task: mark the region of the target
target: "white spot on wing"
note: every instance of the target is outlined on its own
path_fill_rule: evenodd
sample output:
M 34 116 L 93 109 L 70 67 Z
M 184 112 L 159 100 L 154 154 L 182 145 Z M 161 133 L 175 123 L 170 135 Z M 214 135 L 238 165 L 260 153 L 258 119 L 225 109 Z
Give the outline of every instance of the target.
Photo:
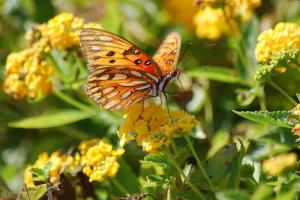
M 103 94 L 106 94 L 112 91 L 113 89 L 114 91 L 114 87 L 109 87 L 107 88 L 106 88 L 102 90 Z
M 118 84 L 122 86 L 126 86 L 131 87 L 129 86 L 134 86 L 142 84 L 147 84 L 147 82 L 145 81 L 134 81 L 130 82 L 118 83 Z
M 100 51 L 101 50 L 100 46 L 96 45 L 94 45 L 89 48 L 93 51 Z
M 158 78 L 155 76 L 149 73 L 146 73 L 147 76 L 152 79 L 156 82 L 158 82 Z
M 107 74 L 101 76 L 97 79 L 100 80 L 108 80 L 109 79 L 109 75 Z
M 117 110 L 118 110 L 122 109 L 122 106 L 120 105 L 118 105 L 114 108 Z
M 130 73 L 135 76 L 140 77 L 142 77 L 142 74 L 140 72 L 131 70 Z
M 109 109 L 120 103 L 120 101 L 119 101 L 115 100 L 117 101 L 112 101 L 105 105 L 104 108 Z
M 129 102 L 128 100 L 126 104 L 124 104 L 123 108 L 125 108 L 131 105 L 133 101 L 131 100 L 129 100 Z
M 96 76 L 104 72 L 105 71 L 107 70 L 105 69 L 98 69 L 93 71 L 92 72 L 91 70 L 90 75 Z
M 112 80 L 122 80 L 127 78 L 127 76 L 123 74 L 115 74 Z
M 105 97 L 109 98 L 112 98 L 116 96 L 117 94 L 118 96 L 119 91 L 115 90 L 117 91 L 114 91 L 110 93 Z
M 99 40 L 109 42 L 109 41 L 113 41 L 113 38 L 109 36 L 98 36 Z
M 150 84 L 146 84 L 146 85 L 136 88 L 136 90 L 143 90 L 148 88 L 152 86 Z
M 121 98 L 122 100 L 125 99 L 131 95 L 133 93 L 131 91 L 127 91 L 129 92 L 124 92 L 126 93 L 122 94 Z
M 91 41 L 97 39 L 95 37 L 91 36 L 81 36 L 80 39 L 84 41 Z

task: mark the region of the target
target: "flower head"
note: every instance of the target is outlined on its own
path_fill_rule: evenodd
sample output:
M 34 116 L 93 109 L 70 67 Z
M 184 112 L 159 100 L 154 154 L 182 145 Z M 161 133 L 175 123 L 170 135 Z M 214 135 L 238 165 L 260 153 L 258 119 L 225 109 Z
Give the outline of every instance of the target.
M 291 49 L 300 49 L 300 26 L 294 23 L 280 23 L 276 25 L 274 29 L 271 29 L 264 32 L 259 35 L 258 40 L 258 44 L 256 45 L 255 54 L 257 61 L 262 62 L 266 62 L 272 59 L 272 56 L 276 53 L 286 50 Z
M 226 1 L 212 0 L 203 0 L 198 11 L 194 17 L 194 23 L 196 27 L 196 34 L 201 38 L 206 38 L 212 40 L 218 39 L 223 35 L 233 34 L 238 32 L 237 22 L 247 20 L 253 15 L 253 11 L 256 7 L 260 6 L 261 0 L 230 0 Z
M 180 111 L 171 112 L 169 117 L 168 111 L 164 109 L 159 105 L 155 105 L 153 104 L 145 108 L 141 114 L 141 104 L 135 104 L 125 111 L 125 121 L 119 129 L 118 133 L 122 143 L 128 140 L 136 140 L 138 145 L 142 146 L 144 151 L 151 153 L 155 153 L 163 147 L 168 146 L 174 137 L 178 137 L 180 132 L 188 132 L 198 124 L 198 122 L 195 117 L 188 114 L 186 112 Z
M 51 167 L 49 173 L 50 183 L 54 184 L 58 183 L 60 176 L 63 170 L 64 172 L 65 167 L 71 165 L 72 162 L 73 164 L 73 158 L 70 156 L 62 155 L 60 152 L 56 151 L 52 153 L 50 157 L 49 156 L 46 152 L 41 153 L 38 158 L 36 162 L 32 165 L 27 166 L 24 173 L 24 182 L 27 186 L 32 187 L 34 186 L 34 181 L 32 175 L 30 171 L 31 168 L 43 168 L 47 163 L 51 162 Z
M 291 167 L 295 165 L 297 161 L 297 155 L 294 153 L 285 153 L 287 154 L 282 154 L 275 156 L 263 161 L 263 166 L 262 164 L 263 170 L 263 171 L 273 176 L 280 175 L 284 170 L 285 169 Z
M 52 67 L 42 58 L 41 53 L 33 48 L 29 48 L 17 53 L 11 53 L 7 58 L 5 70 L 5 74 L 6 78 L 4 82 L 4 91 L 9 94 L 13 96 L 17 99 L 21 99 L 27 96 L 31 99 L 34 99 L 38 97 L 47 95 L 51 92 L 52 88 L 52 84 L 50 78 L 53 73 Z
M 119 165 L 117 161 L 120 156 L 124 153 L 124 149 L 113 150 L 112 145 L 101 140 L 95 139 L 81 142 L 79 146 L 79 153 L 75 156 L 78 163 L 80 165 L 83 167 L 83 173 L 89 177 L 89 182 L 96 181 L 102 181 L 109 177 L 115 176 L 119 168 Z
M 76 17 L 71 13 L 61 13 L 48 21 L 48 22 L 39 26 L 39 29 L 41 33 L 41 37 L 47 39 L 51 45 L 51 47 L 61 50 L 61 49 L 65 49 L 74 47 L 79 45 L 79 35 L 80 31 L 83 27 L 96 28 L 101 28 L 101 26 L 93 23 L 89 23 L 85 24 L 84 19 Z

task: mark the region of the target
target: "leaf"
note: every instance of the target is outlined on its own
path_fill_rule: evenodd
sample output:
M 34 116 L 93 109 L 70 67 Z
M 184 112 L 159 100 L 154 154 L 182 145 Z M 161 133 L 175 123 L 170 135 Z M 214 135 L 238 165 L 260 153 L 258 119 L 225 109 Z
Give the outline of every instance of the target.
M 299 102 L 300 102 L 300 94 L 298 92 L 296 95 Z
M 32 174 L 33 175 L 38 177 L 39 176 L 44 176 L 44 172 L 43 169 L 39 168 L 31 168 L 30 171 Z
M 291 128 L 291 122 L 287 119 L 293 114 L 289 111 L 245 111 L 234 111 L 233 109 L 233 112 L 240 116 L 253 121 L 260 123 L 266 124 L 270 124 L 275 126 L 282 127 Z
M 219 189 L 232 188 L 237 187 L 240 175 L 240 170 L 242 157 L 244 153 L 244 149 L 243 146 L 239 152 L 235 143 L 231 145 L 221 148 L 216 154 L 209 158 L 203 163 L 205 170 L 214 186 Z M 191 182 L 205 190 L 208 190 L 208 184 L 200 170 L 194 168 L 190 176 Z
M 219 192 L 216 194 L 217 200 L 238 200 L 236 199 L 241 200 L 250 200 L 250 198 L 248 194 L 243 191 L 239 190 L 231 190 L 227 191 Z
M 150 155 L 145 156 L 144 160 L 146 161 L 155 163 L 159 165 L 164 168 L 167 168 L 170 164 L 167 159 L 163 156 L 159 155 L 154 155 L 148 154 Z
M 42 184 L 37 186 L 31 187 L 29 187 L 23 190 L 22 193 L 22 198 L 20 199 L 24 199 L 37 200 L 42 199 L 42 197 L 46 194 L 47 190 L 47 184 Z
M 198 69 L 194 69 L 187 71 L 186 70 L 186 74 L 192 77 L 201 77 L 206 78 L 212 80 L 228 83 L 244 83 L 244 81 L 239 78 L 232 69 L 229 69 L 225 67 L 213 66 L 200 66 L 196 68 Z
M 33 128 L 48 128 L 61 126 L 79 121 L 88 118 L 92 116 L 92 113 L 76 110 L 62 110 L 54 113 L 48 114 L 44 114 L 39 116 L 26 118 L 21 120 L 10 122 L 7 124 L 11 127 L 18 128 L 32 129 Z

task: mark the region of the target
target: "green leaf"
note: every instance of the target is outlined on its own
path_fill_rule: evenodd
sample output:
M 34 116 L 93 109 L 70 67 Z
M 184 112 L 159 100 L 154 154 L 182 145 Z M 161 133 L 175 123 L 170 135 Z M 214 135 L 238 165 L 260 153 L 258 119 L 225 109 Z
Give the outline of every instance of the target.
M 22 191 L 22 198 L 20 199 L 24 199 L 37 200 L 42 199 L 42 197 L 46 194 L 47 190 L 47 184 L 43 184 L 36 186 L 27 188 Z
M 192 69 L 188 71 L 186 71 L 186 74 L 192 77 L 201 77 L 206 78 L 212 80 L 228 83 L 244 83 L 244 81 L 239 78 L 233 70 L 225 67 L 213 66 L 200 66 L 195 69 Z
M 243 145 L 240 151 L 238 151 L 236 144 L 231 144 L 233 145 L 223 147 L 214 155 L 206 160 L 203 164 L 206 171 L 210 179 L 216 188 L 220 189 L 235 188 L 239 184 L 240 170 L 242 157 L 244 154 L 244 150 Z M 203 190 L 209 190 L 207 182 L 202 174 L 198 169 L 194 169 L 190 176 L 191 181 L 196 185 L 199 185 Z
M 289 111 L 271 111 L 273 112 L 267 111 L 232 111 L 235 113 L 240 116 L 253 121 L 260 123 L 266 124 L 270 124 L 275 126 L 282 127 L 291 128 L 291 122 L 287 119 L 293 114 Z
M 44 172 L 43 169 L 39 168 L 31 168 L 30 171 L 32 174 L 33 175 L 38 177 L 39 176 L 44 176 Z
M 94 114 L 91 113 L 77 110 L 62 110 L 54 113 L 48 114 L 44 114 L 39 116 L 26 118 L 21 120 L 11 122 L 10 121 L 8 125 L 11 127 L 18 128 L 32 129 L 33 128 L 48 128 L 61 126 L 79 121 L 90 117 Z
M 250 200 L 250 198 L 248 194 L 243 191 L 239 190 L 230 190 L 228 191 L 218 192 L 216 196 L 217 198 L 217 200 L 238 200 L 236 199 L 241 200 Z
M 300 94 L 298 92 L 296 95 L 299 102 L 300 102 Z
M 167 168 L 170 164 L 166 158 L 164 156 L 160 155 L 154 155 L 148 154 L 150 155 L 145 156 L 144 160 L 146 161 L 155 163 L 159 165 L 164 168 Z
M 264 185 L 260 185 L 257 190 L 256 190 L 252 196 L 251 200 L 267 200 L 272 199 L 272 194 L 273 192 L 272 187 L 271 187 L 267 185 L 263 184 Z

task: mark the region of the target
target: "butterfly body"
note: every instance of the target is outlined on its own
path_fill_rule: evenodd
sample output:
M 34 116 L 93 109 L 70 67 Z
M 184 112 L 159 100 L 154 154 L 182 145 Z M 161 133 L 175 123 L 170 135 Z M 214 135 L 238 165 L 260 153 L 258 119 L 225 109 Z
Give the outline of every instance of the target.
M 90 98 L 106 109 L 111 110 L 125 109 L 133 104 L 144 100 L 150 97 L 154 97 L 160 95 L 171 80 L 179 75 L 179 71 L 175 69 L 180 49 L 180 36 L 176 33 L 169 34 L 162 44 L 157 52 L 152 58 L 146 54 L 140 49 L 128 41 L 111 33 L 98 29 L 86 28 L 81 31 L 80 38 L 80 43 L 88 62 L 88 71 L 89 71 L 87 87 L 87 93 Z

